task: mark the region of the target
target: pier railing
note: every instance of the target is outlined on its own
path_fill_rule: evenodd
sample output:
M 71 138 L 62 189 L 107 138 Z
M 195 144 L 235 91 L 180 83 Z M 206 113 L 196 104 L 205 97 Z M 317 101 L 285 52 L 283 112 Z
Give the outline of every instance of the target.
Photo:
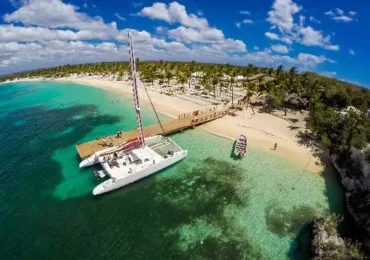
M 199 110 L 196 110 L 192 112 L 181 114 L 178 116 L 178 119 L 180 119 L 188 117 L 195 116 L 209 112 L 211 112 L 217 110 L 217 109 L 216 105 L 215 107 L 207 108 Z

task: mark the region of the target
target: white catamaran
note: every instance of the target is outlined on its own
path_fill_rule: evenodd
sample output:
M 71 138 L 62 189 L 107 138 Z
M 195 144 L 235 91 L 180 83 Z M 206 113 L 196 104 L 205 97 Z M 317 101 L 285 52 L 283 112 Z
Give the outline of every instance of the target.
M 109 178 L 94 188 L 93 195 L 99 195 L 114 190 L 132 183 L 146 177 L 159 171 L 181 160 L 187 156 L 187 150 L 184 150 L 169 138 L 162 136 L 155 136 L 144 138 L 138 92 L 137 85 L 136 68 L 133 43 L 131 33 L 128 31 L 128 36 L 131 71 L 133 84 L 134 107 L 137 117 L 137 121 L 139 132 L 139 136 L 133 140 L 129 141 L 122 145 L 108 148 L 101 151 L 97 152 L 84 160 L 79 164 L 80 168 L 89 166 L 100 163 L 104 171 L 94 172 L 100 177 L 108 176 Z

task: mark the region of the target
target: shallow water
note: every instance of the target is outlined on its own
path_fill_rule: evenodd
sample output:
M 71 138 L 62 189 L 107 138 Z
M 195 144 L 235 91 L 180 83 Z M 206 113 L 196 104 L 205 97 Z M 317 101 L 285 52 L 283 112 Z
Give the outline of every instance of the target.
M 91 140 L 121 128 L 129 130 L 137 127 L 131 100 L 96 88 L 74 84 L 33 82 L 0 85 L 0 139 L 2 144 L 0 156 L 6 159 L 0 170 L 0 240 L 7 242 L 0 245 L 0 254 L 7 259 L 33 258 L 38 259 L 256 259 L 303 259 L 307 257 L 308 235 L 305 226 L 316 216 L 329 211 L 342 211 L 342 192 L 336 180 L 328 170 L 324 177 L 312 174 L 284 159 L 255 149 L 249 149 L 247 156 L 238 162 L 231 158 L 232 142 L 209 134 L 198 129 L 188 131 L 170 136 L 190 153 L 186 159 L 154 176 L 112 193 L 95 198 L 90 193 L 97 183 L 90 169 L 78 170 L 79 160 L 74 146 L 81 142 Z M 149 108 L 143 108 L 143 121 L 146 126 L 155 123 L 155 116 Z

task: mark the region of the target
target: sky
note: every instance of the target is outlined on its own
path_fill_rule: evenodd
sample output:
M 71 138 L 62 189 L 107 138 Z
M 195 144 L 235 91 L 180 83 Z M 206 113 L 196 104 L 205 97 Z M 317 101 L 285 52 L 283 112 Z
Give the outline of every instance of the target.
M 295 66 L 301 71 L 309 70 L 328 76 L 370 87 L 370 74 L 368 70 L 370 63 L 370 52 L 366 49 L 370 42 L 370 0 L 261 0 L 257 1 L 239 0 L 220 1 L 200 0 L 159 1 L 141 0 L 127 1 L 95 0 L 0 0 L 0 75 L 27 70 L 67 64 L 107 61 L 128 61 L 127 30 L 131 30 L 135 44 L 136 56 L 142 60 L 160 60 L 226 63 L 241 65 L 253 64 L 257 66 L 276 67 L 281 64 L 288 68 Z

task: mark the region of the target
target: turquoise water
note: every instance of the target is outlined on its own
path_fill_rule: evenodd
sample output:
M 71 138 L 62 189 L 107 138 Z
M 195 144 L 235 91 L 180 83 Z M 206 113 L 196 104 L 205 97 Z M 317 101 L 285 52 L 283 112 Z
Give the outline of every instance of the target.
M 29 82 L 0 85 L 0 138 L 2 145 L 0 156 L 6 159 L 0 169 L 0 241 L 8 241 L 0 245 L 0 254 L 7 259 L 203 259 L 301 259 L 307 258 L 308 234 L 306 226 L 314 217 L 330 211 L 341 212 L 343 202 L 341 189 L 329 170 L 322 176 L 312 174 L 284 159 L 252 148 L 243 160 L 236 161 L 231 158 L 232 142 L 209 134 L 198 129 L 191 130 L 170 136 L 190 153 L 186 159 L 154 176 L 105 196 L 93 197 L 90 192 L 98 184 L 90 169 L 78 170 L 79 159 L 74 147 L 78 143 L 91 140 L 121 128 L 132 129 L 137 126 L 131 100 L 96 88 L 73 84 Z M 146 126 L 155 123 L 155 116 L 149 108 L 143 108 L 143 121 Z

